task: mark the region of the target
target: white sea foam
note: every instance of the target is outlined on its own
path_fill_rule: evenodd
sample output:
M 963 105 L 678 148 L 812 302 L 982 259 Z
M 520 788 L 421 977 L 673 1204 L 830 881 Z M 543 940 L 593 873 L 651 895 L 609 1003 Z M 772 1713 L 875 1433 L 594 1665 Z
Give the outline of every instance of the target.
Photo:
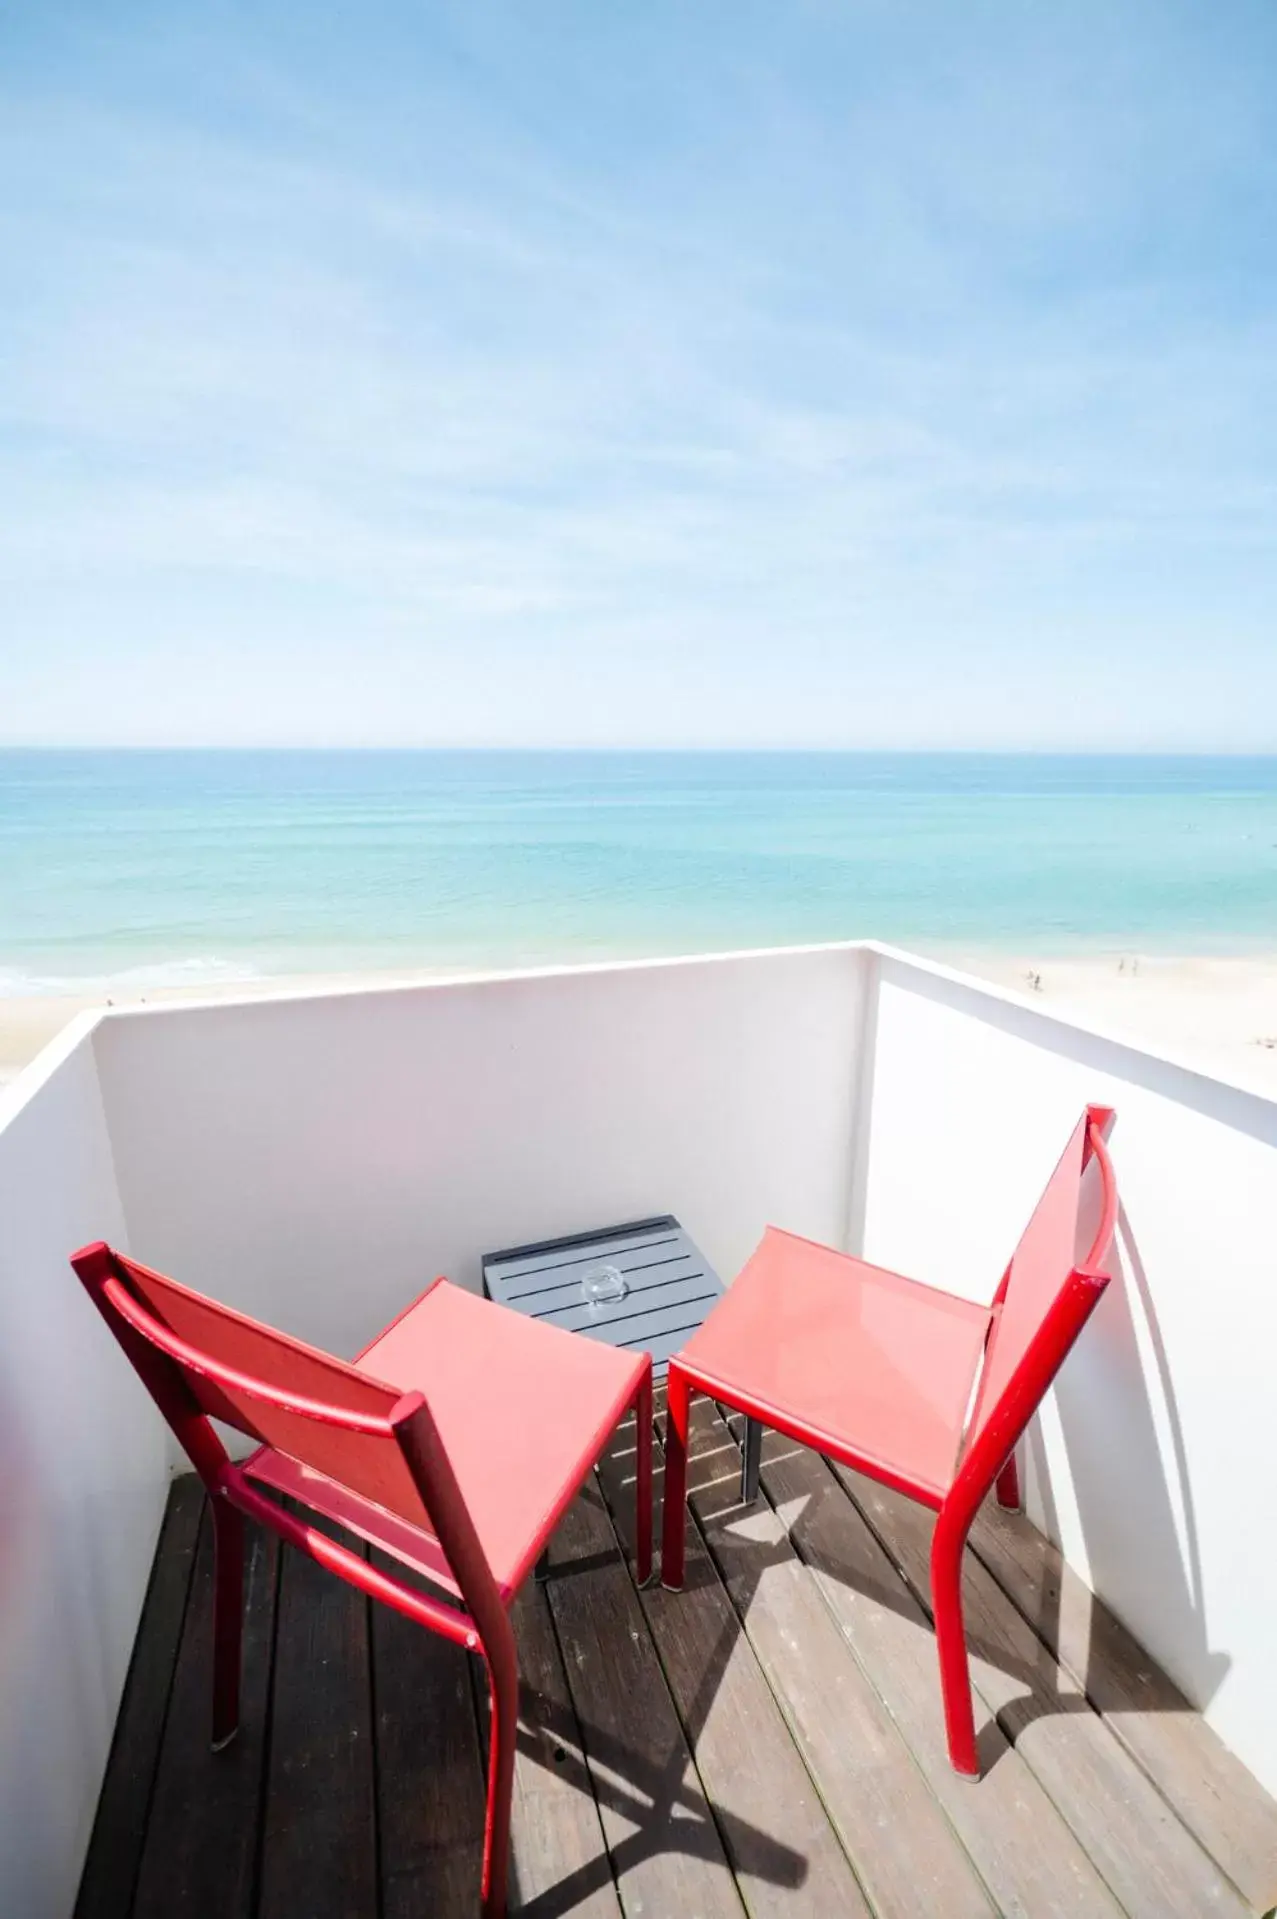
M 161 988 L 198 988 L 243 983 L 264 977 L 261 970 L 246 962 L 212 957 L 177 958 L 109 972 L 88 974 L 41 974 L 0 967 L 0 998 L 39 997 L 49 995 L 83 995 L 120 992 L 128 993 Z

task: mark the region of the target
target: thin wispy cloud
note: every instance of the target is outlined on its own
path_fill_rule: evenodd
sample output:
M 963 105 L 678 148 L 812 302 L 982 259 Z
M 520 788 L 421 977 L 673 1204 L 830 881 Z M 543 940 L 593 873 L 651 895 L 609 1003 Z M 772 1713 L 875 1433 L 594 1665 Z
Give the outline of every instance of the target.
M 36 11 L 0 31 L 0 596 L 0 739 L 1277 746 L 1277 254 L 1277 19 L 1260 5 L 1205 19 L 1172 7 L 964 8 L 367 9 L 343 23 L 286 6 L 184 18 L 139 9 Z

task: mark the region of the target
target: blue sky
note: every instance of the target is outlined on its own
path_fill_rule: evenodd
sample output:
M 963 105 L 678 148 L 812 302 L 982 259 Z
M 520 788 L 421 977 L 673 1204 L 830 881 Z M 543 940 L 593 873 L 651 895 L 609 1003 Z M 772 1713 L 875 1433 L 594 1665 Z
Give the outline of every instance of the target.
M 1277 749 L 1277 9 L 1268 4 L 828 4 L 62 7 L 45 1 L 0 19 L 0 739 L 8 742 L 726 744 Z

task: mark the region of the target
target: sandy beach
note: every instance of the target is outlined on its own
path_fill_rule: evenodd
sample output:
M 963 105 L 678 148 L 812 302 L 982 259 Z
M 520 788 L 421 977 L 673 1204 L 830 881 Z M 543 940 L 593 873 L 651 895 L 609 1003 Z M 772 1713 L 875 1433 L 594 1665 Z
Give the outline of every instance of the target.
M 1140 1044 L 1167 1050 L 1179 1059 L 1220 1076 L 1277 1096 L 1277 954 L 1240 957 L 1154 957 L 1136 954 L 1058 958 L 958 952 L 933 957 Z M 152 1004 L 218 997 L 265 997 L 289 991 L 426 981 L 442 977 L 437 969 L 280 977 L 228 984 L 225 988 L 157 988 L 111 996 L 0 997 L 0 1086 L 12 1080 L 71 1019 L 87 1008 L 103 1005 Z
M 964 953 L 945 955 L 950 964 L 1140 1044 L 1165 1051 L 1208 1072 L 1277 1096 L 1277 953 L 1239 957 L 1155 957 L 1133 953 L 1111 956 L 1043 958 Z

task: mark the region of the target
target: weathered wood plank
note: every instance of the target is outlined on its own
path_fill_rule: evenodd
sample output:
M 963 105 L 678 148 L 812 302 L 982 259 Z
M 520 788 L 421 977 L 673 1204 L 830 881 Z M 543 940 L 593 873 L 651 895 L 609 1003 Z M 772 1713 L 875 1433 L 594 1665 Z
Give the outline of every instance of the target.
M 259 1919 L 329 1919 L 377 1919 L 378 1907 L 367 1597 L 296 1550 L 286 1550 L 281 1565 L 270 1746 L 261 1854 Z
M 809 1567 L 823 1599 L 907 1738 L 916 1760 L 1002 1912 L 1038 1919 L 1038 1915 L 1115 1915 L 1118 1904 L 1045 1792 L 992 1719 L 981 1728 L 979 1744 L 984 1776 L 977 1785 L 952 1773 L 945 1744 L 934 1638 L 925 1614 L 848 1496 L 816 1455 L 773 1434 L 764 1442 L 764 1486 L 788 1522 L 792 1540 Z
M 914 1919 L 921 1912 L 985 1916 L 997 1909 L 921 1773 L 907 1744 L 863 1670 L 787 1536 L 784 1523 L 765 1499 L 749 1510 L 738 1505 L 740 1452 L 709 1401 L 693 1401 L 688 1483 L 692 1508 L 746 1632 L 875 1913 L 882 1919 Z
M 510 1911 L 538 1919 L 555 1919 L 571 1913 L 573 1919 L 618 1919 L 621 1911 L 582 1741 L 546 1596 L 540 1585 L 529 1580 L 510 1613 L 519 1652 L 520 1688 L 519 1739 L 513 1792 Z M 486 1673 L 478 1660 L 472 1670 L 485 1754 L 489 1719 Z
M 623 1911 L 635 1919 L 675 1913 L 684 1919 L 739 1919 L 743 1910 L 714 1820 L 680 1725 L 627 1568 L 621 1557 L 600 1491 L 592 1478 L 563 1520 L 551 1548 L 548 1594 Z
M 240 1731 L 220 1754 L 211 1750 L 214 1559 L 212 1518 L 206 1505 L 136 1894 L 133 1919 L 168 1919 L 168 1915 L 217 1913 L 218 1919 L 248 1919 L 253 1911 L 279 1559 L 278 1540 L 258 1527 L 246 1525 Z
M 1085 1585 L 1050 1541 L 1021 1514 L 1006 1513 L 990 1501 L 973 1528 L 972 1545 L 988 1570 L 1186 1825 L 1257 1912 L 1277 1907 L 1277 1805 L 1115 1615 Z
M 417 1919 L 426 1912 L 444 1919 L 477 1911 L 481 1875 L 485 1809 L 485 1778 L 471 1687 L 472 1655 L 382 1604 L 371 1604 L 371 1676 L 376 1748 L 376 1787 L 383 1917 L 387 1919 Z M 376 1552 L 372 1562 L 393 1577 L 405 1577 L 403 1566 Z
M 640 1593 L 640 1602 L 746 1906 L 755 1919 L 800 1913 L 869 1914 L 868 1906 L 708 1552 L 694 1527 L 689 1536 L 685 1588 L 677 1595 L 653 1586 Z M 599 1479 L 624 1549 L 633 1555 L 635 1422 L 625 1421 L 600 1463 Z
M 204 1495 L 202 1483 L 189 1473 L 175 1480 L 170 1491 L 134 1646 L 76 1905 L 76 1919 L 121 1919 L 131 1914 L 195 1561 Z
M 1205 1913 L 1243 1919 L 1245 1908 L 1237 1893 L 1097 1715 L 975 1555 L 967 1553 L 963 1595 L 974 1687 L 1132 1919 L 1198 1919 Z M 931 1516 L 916 1504 L 862 1476 L 837 1468 L 835 1474 L 905 1575 L 916 1598 L 928 1610 Z

